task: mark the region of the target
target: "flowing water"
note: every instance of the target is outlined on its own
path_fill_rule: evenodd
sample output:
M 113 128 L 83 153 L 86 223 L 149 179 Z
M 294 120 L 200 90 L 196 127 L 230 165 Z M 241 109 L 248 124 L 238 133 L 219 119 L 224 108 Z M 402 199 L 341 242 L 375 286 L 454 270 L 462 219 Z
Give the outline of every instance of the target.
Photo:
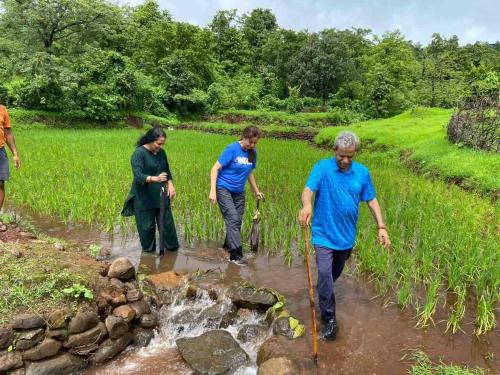
M 294 341 L 293 354 L 307 374 L 405 374 L 409 364 L 400 359 L 411 349 L 422 349 L 435 361 L 487 368 L 493 373 L 500 373 L 500 333 L 498 329 L 479 338 L 473 335 L 473 310 L 468 308 L 462 324 L 464 332 L 453 335 L 444 333 L 447 317 L 444 309 L 438 310 L 435 319 L 436 325 L 425 330 L 415 328 L 415 309 L 400 310 L 395 304 L 383 304 L 383 298 L 376 298 L 376 294 L 370 283 L 362 277 L 353 275 L 355 256 L 349 262 L 348 268 L 336 283 L 337 315 L 339 331 L 336 341 L 332 342 L 319 341 L 319 355 L 318 368 L 311 362 L 310 317 L 305 265 L 297 259 L 290 267 L 283 264 L 282 258 L 264 255 L 259 255 L 250 259 L 248 266 L 238 266 L 227 262 L 224 252 L 215 245 L 200 244 L 194 248 L 184 243 L 178 252 L 168 252 L 163 258 L 141 253 L 137 237 L 133 236 L 126 238 L 118 231 L 113 234 L 106 234 L 87 226 L 71 226 L 31 215 L 34 225 L 51 236 L 62 238 L 82 245 L 99 244 L 110 251 L 112 257 L 127 256 L 138 268 L 140 272 L 155 273 L 173 270 L 215 270 L 223 272 L 227 283 L 243 279 L 259 286 L 273 287 L 285 296 L 289 312 L 306 324 L 306 335 Z M 170 324 L 176 314 L 190 310 L 197 313 L 213 304 L 204 294 L 194 301 L 179 301 L 161 311 L 161 324 L 155 337 L 147 348 L 129 349 L 109 364 L 88 370 L 88 374 L 96 375 L 113 374 L 192 374 L 191 370 L 184 362 L 175 348 L 175 340 L 180 337 L 194 337 L 206 330 L 203 323 L 189 324 L 180 329 L 178 324 Z M 266 337 L 260 337 L 258 341 L 241 345 L 254 361 L 259 346 Z M 256 366 L 238 369 L 238 374 L 256 374 Z M 227 328 L 235 337 L 242 323 L 238 321 Z M 256 314 L 252 318 L 256 323 L 263 318 Z

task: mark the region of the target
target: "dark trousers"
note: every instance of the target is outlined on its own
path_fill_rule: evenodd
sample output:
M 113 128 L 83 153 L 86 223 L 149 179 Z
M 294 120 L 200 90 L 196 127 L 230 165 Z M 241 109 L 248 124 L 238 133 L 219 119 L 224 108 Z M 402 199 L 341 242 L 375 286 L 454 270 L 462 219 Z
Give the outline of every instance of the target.
M 227 248 L 232 252 L 235 251 L 242 252 L 241 233 L 242 220 L 245 208 L 245 193 L 233 193 L 223 188 L 217 188 L 217 201 L 225 223 L 226 229 L 226 235 L 224 245 Z
M 156 251 L 156 227 L 159 226 L 159 219 L 160 209 L 141 210 L 135 209 L 135 217 L 141 245 L 143 251 L 152 252 Z M 179 246 L 176 230 L 172 213 L 169 204 L 168 204 L 164 212 L 164 221 L 163 225 L 164 231 L 163 239 L 165 249 L 172 251 L 177 250 Z
M 319 304 L 322 320 L 327 321 L 336 317 L 336 306 L 334 290 L 334 283 L 342 273 L 346 260 L 351 256 L 351 249 L 347 250 L 334 250 L 319 246 L 315 246 L 316 258 L 318 273 L 318 279 L 317 288 L 319 300 Z

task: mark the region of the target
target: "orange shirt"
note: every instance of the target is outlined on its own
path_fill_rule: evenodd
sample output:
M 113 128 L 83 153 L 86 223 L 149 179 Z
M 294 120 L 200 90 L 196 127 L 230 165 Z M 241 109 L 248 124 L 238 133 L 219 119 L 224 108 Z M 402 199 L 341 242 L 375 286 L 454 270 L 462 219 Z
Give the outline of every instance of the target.
M 2 105 L 0 105 L 0 148 L 4 146 L 5 144 L 5 129 L 10 128 L 11 128 L 10 118 L 8 113 L 6 107 Z

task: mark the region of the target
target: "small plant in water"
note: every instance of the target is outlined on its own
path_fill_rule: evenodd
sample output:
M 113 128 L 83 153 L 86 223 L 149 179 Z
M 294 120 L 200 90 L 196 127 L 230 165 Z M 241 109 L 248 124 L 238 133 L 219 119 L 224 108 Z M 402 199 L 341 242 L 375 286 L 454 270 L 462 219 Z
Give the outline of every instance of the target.
M 67 295 L 71 296 L 76 299 L 78 299 L 82 297 L 82 296 L 86 299 L 91 300 L 93 299 L 93 295 L 92 291 L 83 285 L 78 283 L 77 284 L 73 284 L 71 287 L 63 289 L 62 292 Z
M 103 248 L 99 245 L 93 244 L 91 245 L 90 245 L 88 250 L 89 254 L 92 258 L 97 258 L 97 257 L 100 253 L 102 249 Z

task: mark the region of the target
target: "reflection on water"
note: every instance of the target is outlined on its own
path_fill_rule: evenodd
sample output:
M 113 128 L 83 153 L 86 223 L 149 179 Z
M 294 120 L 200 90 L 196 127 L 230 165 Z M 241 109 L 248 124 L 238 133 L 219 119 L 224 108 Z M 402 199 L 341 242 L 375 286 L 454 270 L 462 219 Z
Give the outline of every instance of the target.
M 335 342 L 319 342 L 319 370 L 313 369 L 310 359 L 310 334 L 295 341 L 296 356 L 302 359 L 301 364 L 308 373 L 331 374 L 335 373 L 350 374 L 401 374 L 406 372 L 407 364 L 400 361 L 406 350 L 419 348 L 428 353 L 432 360 L 471 366 L 479 366 L 500 374 L 500 331 L 496 330 L 478 339 L 473 334 L 474 311 L 471 307 L 467 311 L 462 326 L 466 334 L 447 335 L 443 333 L 446 326 L 446 313 L 437 311 L 436 326 L 425 330 L 415 328 L 415 311 L 411 309 L 401 310 L 394 305 L 382 307 L 382 299 L 375 298 L 375 293 L 370 284 L 357 278 L 343 275 L 336 284 L 338 307 L 339 335 Z M 281 258 L 264 255 L 259 255 L 250 260 L 248 266 L 242 267 L 226 262 L 227 255 L 214 244 L 201 244 L 195 247 L 183 244 L 178 252 L 169 252 L 161 259 L 154 255 L 141 253 L 137 235 L 123 236 L 118 230 L 111 234 L 106 234 L 87 226 L 66 225 L 31 215 L 33 224 L 50 235 L 86 245 L 96 243 L 111 251 L 111 257 L 127 256 L 141 272 L 156 273 L 171 270 L 185 270 L 189 271 L 214 269 L 226 273 L 227 282 L 243 279 L 258 285 L 271 287 L 283 293 L 286 298 L 288 311 L 306 323 L 306 332 L 310 332 L 309 307 L 306 276 L 303 264 L 297 261 L 289 267 L 284 266 Z M 158 344 L 139 351 L 144 355 L 138 356 L 133 349 L 121 355 L 113 365 L 120 369 L 120 373 L 135 374 L 187 374 L 191 373 L 172 346 Z M 88 372 L 94 374 L 112 374 L 109 369 L 95 369 Z

